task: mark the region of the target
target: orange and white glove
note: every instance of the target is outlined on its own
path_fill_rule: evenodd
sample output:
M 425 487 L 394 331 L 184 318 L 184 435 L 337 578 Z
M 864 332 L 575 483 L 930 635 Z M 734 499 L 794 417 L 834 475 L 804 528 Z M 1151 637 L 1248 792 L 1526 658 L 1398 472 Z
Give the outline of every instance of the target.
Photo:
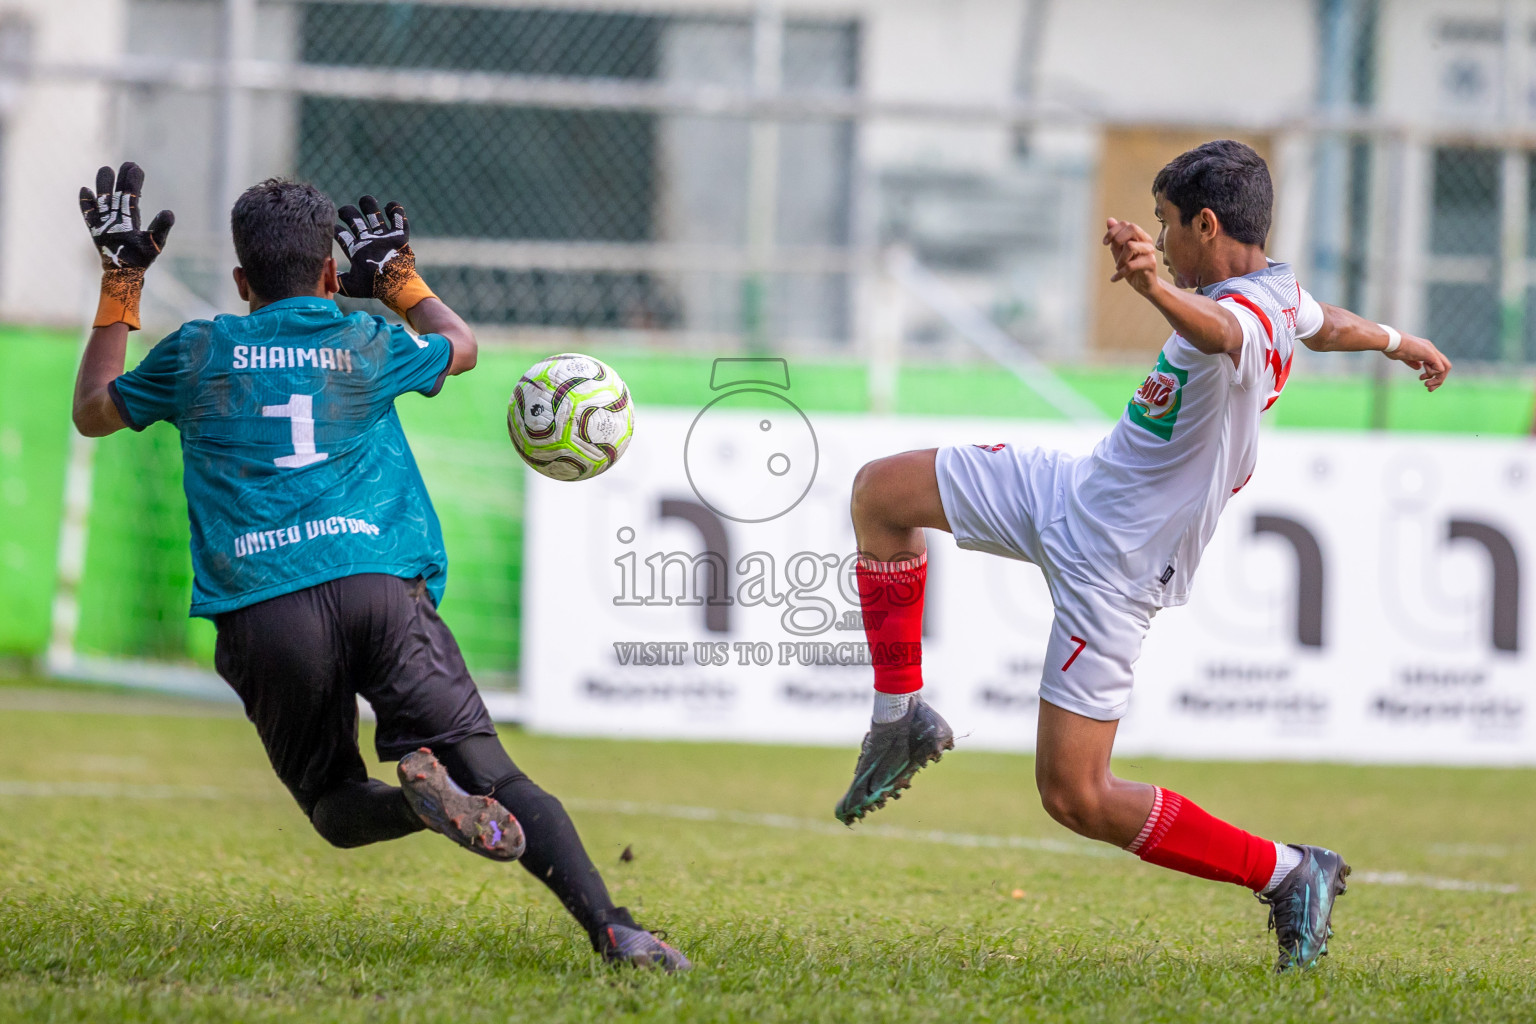
M 413 252 L 409 244 L 409 226 L 403 205 L 392 201 L 381 211 L 377 201 L 372 195 L 363 195 L 356 206 L 344 206 L 338 212 L 339 223 L 334 236 L 350 258 L 350 268 L 339 278 L 343 295 L 356 298 L 377 298 L 404 320 L 411 308 L 423 300 L 435 296 L 418 273 Z
M 175 219 L 171 210 L 163 210 L 154 217 L 146 229 L 141 229 L 139 203 L 145 172 L 132 161 L 123 163 L 115 175 L 111 167 L 101 167 L 97 174 L 95 191 L 85 186 L 79 193 L 80 208 L 101 257 L 103 273 L 98 311 L 92 326 L 103 327 L 122 322 L 135 330 L 140 328 L 139 308 L 145 272 L 162 251 Z

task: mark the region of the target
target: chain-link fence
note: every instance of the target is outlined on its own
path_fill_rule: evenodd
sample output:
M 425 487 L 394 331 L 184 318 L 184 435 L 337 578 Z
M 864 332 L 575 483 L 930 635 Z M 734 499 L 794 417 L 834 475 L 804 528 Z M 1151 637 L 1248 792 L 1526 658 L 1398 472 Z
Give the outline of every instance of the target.
M 959 4 L 804 3 L 775 0 L 415 0 L 90 0 L 120 11 L 121 40 L 90 59 L 20 60 L 15 32 L 0 24 L 0 108 L 26 107 L 47 83 L 78 89 L 59 122 L 92 108 L 101 116 L 94 148 L 146 164 L 152 198 L 177 208 L 178 232 L 153 296 L 166 319 L 229 306 L 227 209 L 241 187 L 272 173 L 311 179 L 343 203 L 369 191 L 407 204 L 421 262 L 438 293 L 494 337 L 604 335 L 700 351 L 763 349 L 916 359 L 982 358 L 954 319 L 891 286 L 888 254 L 897 246 L 1028 351 L 1050 362 L 1140 360 L 1162 340 L 1156 319 L 1101 282 L 1094 224 L 1101 215 L 1148 217 L 1147 184 L 1162 162 L 1199 138 L 1227 134 L 1250 140 L 1270 158 L 1279 189 L 1272 253 L 1294 262 L 1314 294 L 1434 337 L 1462 361 L 1510 366 L 1536 362 L 1536 307 L 1531 306 L 1536 13 L 1523 21 L 1518 3 L 1483 12 L 1448 0 L 1284 0 L 1264 51 L 1213 53 L 1200 91 L 1137 107 L 1146 85 L 1098 82 L 1072 48 L 1118 43 L 1082 6 L 1044 0 L 985 5 Z M 1251 70 L 1272 51 L 1289 53 L 1253 88 Z
M 1395 0 L 1322 0 L 1319 11 L 1323 42 L 1319 97 L 1323 117 L 1360 123 L 1369 130 L 1320 136 L 1309 255 L 1315 282 L 1350 307 L 1402 323 L 1433 339 L 1466 368 L 1536 364 L 1536 294 L 1531 287 L 1536 238 L 1532 233 L 1532 197 L 1536 188 L 1536 76 L 1536 12 L 1520 3 L 1487 6 Z
M 139 160 L 150 171 L 150 200 L 176 206 L 179 227 L 156 295 L 167 318 L 229 306 L 227 208 L 240 187 L 272 173 L 310 179 L 343 203 L 366 191 L 406 203 L 421 265 L 438 293 L 479 326 L 521 334 L 605 331 L 700 351 L 747 349 L 869 354 L 879 328 L 882 247 L 904 242 L 1014 336 L 1046 356 L 1070 360 L 1083 346 L 1085 295 L 1082 276 L 1093 169 L 1083 145 L 1030 155 L 1010 112 L 989 103 L 871 105 L 868 90 L 870 48 L 860 16 L 754 6 L 444 3 L 125 0 L 125 51 L 114 60 L 52 68 L 51 74 L 104 83 L 110 149 Z M 897 329 L 919 355 L 975 354 L 942 318 L 915 308 Z
M 775 55 L 764 56 L 751 15 L 679 14 L 660 11 L 327 2 L 259 4 L 251 57 L 288 63 L 299 75 L 232 101 L 217 88 L 189 89 L 166 74 L 121 88 L 127 140 L 150 167 L 176 166 L 154 182 L 180 196 L 208 197 L 209 210 L 182 224 L 200 239 L 179 253 L 178 273 L 205 300 L 215 303 L 225 285 L 220 218 L 229 198 L 219 179 L 233 160 L 251 176 L 273 173 L 309 179 L 343 202 L 368 191 L 404 201 L 412 217 L 420 261 L 439 294 L 477 324 L 515 328 L 661 332 L 711 347 L 784 341 L 839 345 L 853 336 L 854 136 L 851 120 L 770 121 L 708 112 L 709 92 L 757 95 L 767 86 L 779 97 L 849 94 L 858 81 L 856 23 L 843 19 L 780 19 L 773 28 Z M 196 40 L 216 59 L 221 5 L 135 0 L 129 49 L 145 57 L 185 57 Z M 188 123 L 209 127 L 188 137 Z

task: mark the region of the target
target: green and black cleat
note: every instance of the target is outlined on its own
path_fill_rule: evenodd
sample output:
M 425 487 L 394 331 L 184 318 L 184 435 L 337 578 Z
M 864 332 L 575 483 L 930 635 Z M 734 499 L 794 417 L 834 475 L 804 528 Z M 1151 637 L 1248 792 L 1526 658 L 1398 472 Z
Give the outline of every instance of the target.
M 525 848 L 525 836 L 517 820 L 494 797 L 469 794 L 454 782 L 429 748 L 422 748 L 405 755 L 398 764 L 398 774 L 407 804 L 427 826 L 445 835 L 467 849 L 493 860 L 510 861 L 521 857 Z
M 913 776 L 927 763 L 938 761 L 946 750 L 954 749 L 953 731 L 943 718 L 918 696 L 914 697 L 905 717 L 886 723 L 873 723 L 864 738 L 851 786 L 833 811 L 838 820 L 849 826 L 872 811 L 883 807 L 888 799 L 901 797 L 900 791 L 909 787 Z
M 1269 906 L 1268 928 L 1276 932 L 1279 948 L 1276 973 L 1313 967 L 1328 952 L 1327 943 L 1331 933 L 1331 914 L 1337 897 L 1347 892 L 1346 880 L 1352 869 L 1339 854 L 1322 847 L 1290 844 L 1303 855 L 1301 863 L 1291 870 L 1270 894 L 1258 896 L 1259 900 Z

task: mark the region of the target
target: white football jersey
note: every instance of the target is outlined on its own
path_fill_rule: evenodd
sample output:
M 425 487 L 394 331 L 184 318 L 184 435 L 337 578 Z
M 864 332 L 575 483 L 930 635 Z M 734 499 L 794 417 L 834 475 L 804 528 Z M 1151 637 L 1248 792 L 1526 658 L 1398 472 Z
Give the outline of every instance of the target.
M 1322 309 L 1298 284 L 1289 265 L 1271 262 L 1266 269 L 1200 289 L 1229 308 L 1241 323 L 1245 339 L 1239 356 L 1204 354 L 1176 332 L 1164 344 L 1154 368 L 1128 404 L 1124 415 L 1089 457 L 1078 461 L 1066 518 L 1075 545 L 1104 578 L 1124 594 L 1164 607 L 1186 603 L 1195 569 L 1227 502 L 1255 472 L 1259 416 L 1276 401 L 1287 380 L 1297 339 L 1310 337 L 1323 327 Z

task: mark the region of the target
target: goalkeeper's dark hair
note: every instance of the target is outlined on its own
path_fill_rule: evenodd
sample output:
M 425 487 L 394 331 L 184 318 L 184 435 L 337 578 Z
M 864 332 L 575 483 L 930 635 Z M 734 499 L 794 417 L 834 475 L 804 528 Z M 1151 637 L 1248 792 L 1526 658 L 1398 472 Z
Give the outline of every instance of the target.
M 230 217 L 234 248 L 252 291 L 267 302 L 313 293 L 323 270 L 325 260 L 332 255 L 333 228 L 336 222 L 336 206 L 328 196 L 311 184 L 271 177 L 246 190 L 235 203 Z
M 1244 244 L 1264 246 L 1271 226 L 1273 199 L 1272 181 L 1265 160 L 1249 146 L 1233 140 L 1218 140 L 1206 143 L 1177 157 L 1159 172 L 1154 181 L 1152 194 L 1165 196 L 1179 210 L 1181 223 L 1187 225 L 1201 210 L 1209 208 L 1214 212 L 1226 234 Z

